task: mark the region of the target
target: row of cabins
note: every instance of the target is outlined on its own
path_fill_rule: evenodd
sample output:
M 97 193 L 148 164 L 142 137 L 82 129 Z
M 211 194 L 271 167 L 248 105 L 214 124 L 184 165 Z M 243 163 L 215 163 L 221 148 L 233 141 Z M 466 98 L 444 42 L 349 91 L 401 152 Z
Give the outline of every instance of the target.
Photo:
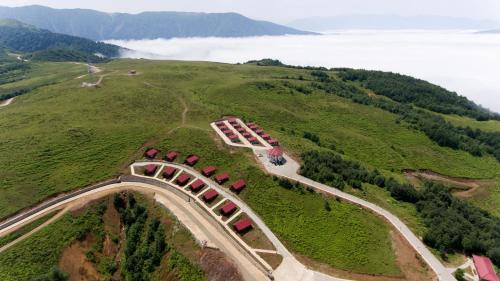
M 228 128 L 223 121 L 220 121 L 216 122 L 216 125 L 222 132 L 224 134 L 229 138 L 231 142 L 235 143 L 239 143 L 240 141 L 240 139 L 237 134 L 234 133 L 234 131 Z
M 195 155 L 188 155 L 185 160 L 184 163 L 190 166 L 193 166 L 200 160 L 199 156 Z M 168 151 L 163 158 L 165 160 L 169 162 L 173 162 L 178 156 L 179 153 L 175 151 Z M 157 155 L 159 152 L 158 150 L 154 148 L 149 148 L 145 153 L 145 157 L 149 159 L 155 159 Z
M 252 228 L 252 221 L 247 218 L 238 221 L 233 224 L 233 228 L 239 233 L 244 233 Z M 220 208 L 220 213 L 224 216 L 228 217 L 237 210 L 237 205 L 230 201 Z M 218 197 L 219 193 L 214 189 L 210 188 L 203 194 L 202 198 L 205 202 L 210 203 L 214 201 Z M 195 193 L 201 191 L 205 186 L 205 181 L 198 179 L 190 184 L 189 188 Z M 162 176 L 167 179 L 171 179 L 176 174 L 177 170 L 174 166 L 166 166 L 163 171 Z M 246 182 L 242 179 L 240 179 L 231 184 L 230 189 L 235 192 L 239 192 L 246 187 Z M 191 175 L 184 173 L 176 177 L 176 183 L 180 186 L 185 186 L 191 179 Z M 151 176 L 155 175 L 159 165 L 149 164 L 144 167 L 144 174 Z M 226 172 L 214 176 L 214 180 L 219 184 L 223 184 L 229 180 L 229 174 Z M 206 177 L 210 177 L 214 175 L 217 169 L 215 166 L 207 166 L 200 172 Z M 190 155 L 185 159 L 184 163 L 190 166 L 194 166 L 200 159 L 197 155 Z M 178 152 L 170 151 L 165 154 L 164 160 L 171 162 L 173 161 L 178 157 Z M 146 151 L 145 156 L 150 159 L 154 159 L 159 152 L 156 148 L 151 148 Z M 238 139 L 239 142 L 239 138 L 235 135 Z
M 275 139 L 273 139 L 270 135 L 265 133 L 263 129 L 259 128 L 255 123 L 246 123 L 247 127 L 249 128 L 253 131 L 260 136 L 272 146 L 279 146 L 279 142 Z

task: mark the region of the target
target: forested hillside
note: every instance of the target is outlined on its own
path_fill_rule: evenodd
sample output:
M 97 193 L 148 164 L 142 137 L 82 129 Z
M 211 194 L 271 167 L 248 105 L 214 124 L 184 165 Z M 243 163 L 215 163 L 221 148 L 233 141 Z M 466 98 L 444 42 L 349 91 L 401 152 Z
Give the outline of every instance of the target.
M 0 20 L 0 46 L 19 52 L 33 52 L 51 49 L 66 49 L 78 51 L 90 55 L 97 53 L 107 57 L 116 57 L 119 53 L 120 47 L 113 45 L 100 42 L 95 42 L 91 40 L 62 34 L 53 33 L 47 30 L 40 29 L 14 20 Z
M 425 81 L 408 76 L 389 72 L 348 69 L 337 69 L 339 76 L 343 79 L 350 81 L 359 81 L 364 86 L 379 95 L 385 96 L 402 103 L 408 103 L 437 112 L 447 114 L 454 114 L 471 117 L 481 121 L 492 119 L 500 120 L 500 114 L 496 114 L 488 111 L 480 107 L 465 97 L 458 95 L 443 88 Z
M 313 34 L 269 22 L 253 20 L 236 13 L 198 13 L 176 12 L 145 12 L 138 14 L 115 13 L 111 14 L 92 10 L 78 9 L 54 9 L 42 6 L 27 6 L 15 8 L 0 7 L 0 17 L 16 19 L 50 31 L 97 40 L 118 39 L 126 40 L 135 39 L 147 39 L 181 37 L 237 37 L 267 35 L 302 34 Z

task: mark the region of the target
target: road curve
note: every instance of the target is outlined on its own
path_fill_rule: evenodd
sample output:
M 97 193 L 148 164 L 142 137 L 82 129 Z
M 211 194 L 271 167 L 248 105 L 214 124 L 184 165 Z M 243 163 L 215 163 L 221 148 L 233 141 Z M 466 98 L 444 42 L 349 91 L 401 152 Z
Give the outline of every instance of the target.
M 439 280 L 444 281 L 457 281 L 446 267 L 435 257 L 423 243 L 399 218 L 388 211 L 374 204 L 347 193 L 343 192 L 338 189 L 325 185 L 302 176 L 298 172 L 300 168 L 300 164 L 285 154 L 283 155 L 286 160 L 284 165 L 278 166 L 271 163 L 267 157 L 267 149 L 263 147 L 249 144 L 233 143 L 218 129 L 214 122 L 210 125 L 228 146 L 243 147 L 250 148 L 258 158 L 262 165 L 268 173 L 276 176 L 290 179 L 325 193 L 333 195 L 370 210 L 375 213 L 383 217 L 394 226 L 424 260 L 436 274 Z M 246 129 L 264 145 L 267 142 L 250 129 Z M 247 127 L 240 119 L 236 119 L 239 125 Z M 235 132 L 240 136 L 240 139 L 245 139 L 239 132 Z M 231 126 L 228 121 L 224 121 L 227 126 Z

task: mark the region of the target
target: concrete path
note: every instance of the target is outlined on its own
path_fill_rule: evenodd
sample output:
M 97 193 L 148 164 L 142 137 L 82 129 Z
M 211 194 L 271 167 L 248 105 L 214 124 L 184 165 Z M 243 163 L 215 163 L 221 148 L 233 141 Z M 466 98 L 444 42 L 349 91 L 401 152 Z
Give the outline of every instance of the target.
M 401 220 L 391 213 L 384 209 L 374 204 L 334 188 L 314 181 L 298 174 L 300 168 L 300 164 L 285 154 L 286 163 L 281 166 L 277 166 L 271 163 L 267 157 L 267 149 L 250 146 L 246 146 L 252 150 L 268 173 L 295 181 L 325 193 L 336 196 L 370 210 L 375 213 L 383 217 L 392 224 L 419 254 L 436 274 L 439 280 L 444 281 L 454 281 L 456 280 L 448 270 L 429 250 L 423 243 Z M 233 146 L 234 144 L 228 140 L 220 130 L 214 128 L 219 135 L 224 140 L 227 145 Z M 243 123 L 240 119 L 239 123 Z

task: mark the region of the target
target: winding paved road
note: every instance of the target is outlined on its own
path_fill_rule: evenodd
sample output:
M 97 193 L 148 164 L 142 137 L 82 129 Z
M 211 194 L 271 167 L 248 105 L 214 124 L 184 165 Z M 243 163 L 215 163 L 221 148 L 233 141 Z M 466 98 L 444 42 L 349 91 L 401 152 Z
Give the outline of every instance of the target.
M 374 204 L 329 186 L 317 182 L 297 174 L 300 168 L 300 164 L 285 154 L 286 164 L 279 166 L 272 164 L 267 157 L 267 149 L 261 146 L 237 144 L 232 143 L 217 127 L 214 122 L 210 125 L 224 141 L 227 145 L 241 147 L 243 146 L 252 149 L 255 154 L 268 173 L 295 181 L 323 192 L 333 195 L 370 210 L 375 213 L 383 217 L 392 224 L 419 254 L 436 274 L 439 280 L 444 281 L 457 281 L 446 267 L 436 258 L 416 235 L 397 217 L 388 211 Z M 252 131 L 248 129 L 262 144 L 267 142 Z M 244 126 L 244 122 L 238 119 L 239 124 Z M 243 140 L 245 138 L 238 133 Z M 225 125 L 230 125 L 227 121 Z

